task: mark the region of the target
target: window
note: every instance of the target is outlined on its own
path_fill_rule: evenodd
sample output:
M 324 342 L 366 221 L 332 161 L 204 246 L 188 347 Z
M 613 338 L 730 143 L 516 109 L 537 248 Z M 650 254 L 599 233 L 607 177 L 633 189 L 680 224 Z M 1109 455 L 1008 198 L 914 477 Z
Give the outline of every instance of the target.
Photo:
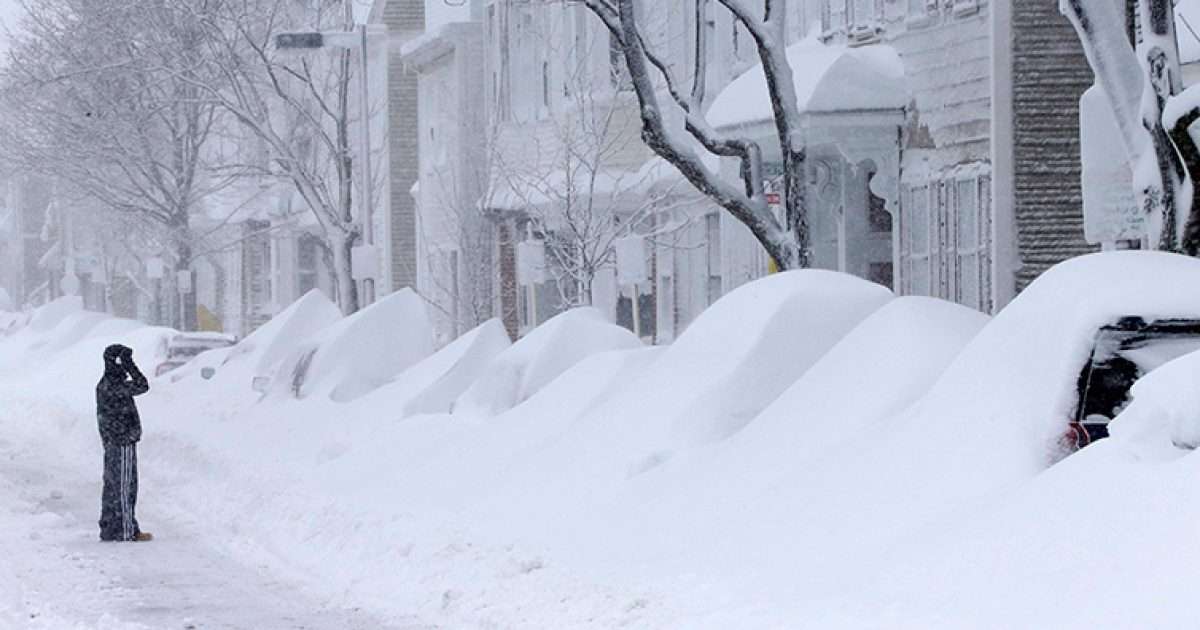
M 909 293 L 915 295 L 931 295 L 930 225 L 929 206 L 929 198 L 930 190 L 928 186 L 919 186 L 911 189 L 908 218 L 905 222 L 909 254 L 907 270 Z
M 980 308 L 981 280 L 981 263 L 979 229 L 979 208 L 976 179 L 964 179 L 956 182 L 956 237 L 955 248 L 957 277 L 955 283 L 957 288 L 955 299 L 958 303 L 976 308 Z
M 707 301 L 709 305 L 714 303 L 722 296 L 721 243 L 720 216 L 715 213 L 705 215 L 707 266 Z
M 934 180 L 928 185 L 914 186 L 906 191 L 901 214 L 901 283 L 907 294 L 937 296 L 985 312 L 992 309 L 991 286 L 991 226 L 990 179 L 985 162 L 962 166 L 948 175 Z
M 849 21 L 856 25 L 865 25 L 880 19 L 882 16 L 882 3 L 878 0 L 852 0 L 850 7 L 853 13 L 850 17 Z
M 867 189 L 868 203 L 868 226 L 871 233 L 877 235 L 890 235 L 893 231 L 893 222 L 891 214 L 886 207 L 886 200 L 876 195 L 870 188 L 869 183 Z M 867 174 L 866 180 L 868 184 L 876 173 L 873 171 Z
M 297 286 L 299 295 L 303 295 L 318 286 L 318 279 L 320 254 L 319 249 L 320 245 L 317 238 L 306 233 L 299 237 L 297 257 Z
M 822 26 L 824 32 L 829 32 L 842 30 L 847 24 L 850 18 L 851 8 L 851 3 L 857 0 L 822 0 L 821 8 Z

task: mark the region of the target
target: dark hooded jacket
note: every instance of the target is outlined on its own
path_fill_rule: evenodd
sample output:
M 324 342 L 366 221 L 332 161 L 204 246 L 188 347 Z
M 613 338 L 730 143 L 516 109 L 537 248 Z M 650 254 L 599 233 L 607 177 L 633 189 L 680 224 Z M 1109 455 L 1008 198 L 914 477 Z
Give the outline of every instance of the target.
M 137 443 L 141 437 L 141 424 L 134 397 L 145 393 L 150 389 L 147 380 L 131 359 L 131 351 L 122 346 L 113 345 L 104 350 L 105 373 L 96 387 L 97 415 L 100 435 L 105 445 L 125 445 Z

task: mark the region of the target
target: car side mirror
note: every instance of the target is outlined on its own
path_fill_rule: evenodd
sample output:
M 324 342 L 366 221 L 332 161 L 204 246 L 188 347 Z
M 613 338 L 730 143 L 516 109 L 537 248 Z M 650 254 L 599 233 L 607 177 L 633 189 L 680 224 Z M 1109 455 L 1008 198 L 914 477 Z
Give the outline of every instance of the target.
M 266 393 L 269 388 L 271 379 L 266 376 L 257 376 L 252 379 L 251 387 L 254 392 L 261 393 Z

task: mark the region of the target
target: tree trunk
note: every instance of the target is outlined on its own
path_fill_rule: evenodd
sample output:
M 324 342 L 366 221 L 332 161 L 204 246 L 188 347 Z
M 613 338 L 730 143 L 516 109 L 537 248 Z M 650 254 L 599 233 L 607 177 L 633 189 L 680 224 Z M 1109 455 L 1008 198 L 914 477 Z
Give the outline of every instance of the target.
M 810 238 L 806 204 L 807 182 L 807 162 L 805 158 L 805 150 L 788 150 L 789 155 L 785 161 L 785 167 L 791 170 L 791 176 L 786 178 L 785 203 L 785 218 L 788 228 L 792 234 L 795 247 L 795 258 L 790 265 L 776 259 L 776 263 L 780 270 L 809 268 L 810 264 Z
M 1180 250 L 1191 256 L 1200 255 L 1200 195 L 1196 189 L 1200 179 L 1200 151 L 1188 130 L 1191 125 L 1200 118 L 1200 107 L 1196 107 L 1177 120 L 1169 133 L 1170 137 L 1186 168 L 1193 187 L 1192 201 L 1185 220 Z
M 357 285 L 353 277 L 351 259 L 353 247 L 357 238 L 353 234 L 345 233 L 332 234 L 331 243 L 335 285 L 338 303 L 344 315 L 350 315 L 358 311 L 360 307 Z

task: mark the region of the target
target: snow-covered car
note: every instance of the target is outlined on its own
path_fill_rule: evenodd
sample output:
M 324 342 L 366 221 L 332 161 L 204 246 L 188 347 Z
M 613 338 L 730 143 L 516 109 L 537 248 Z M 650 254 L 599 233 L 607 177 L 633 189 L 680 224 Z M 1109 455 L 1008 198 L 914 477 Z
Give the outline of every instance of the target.
M 155 376 L 161 376 L 184 365 L 202 353 L 208 351 L 232 346 L 237 342 L 236 337 L 220 333 L 204 332 L 179 333 L 168 340 L 165 355 L 166 359 L 155 368 Z
M 1165 319 L 1148 321 L 1143 317 L 1127 316 L 1098 330 L 1090 357 L 1081 370 L 1077 385 L 1078 403 L 1064 438 L 1065 447 L 1078 449 L 1109 435 L 1108 424 L 1130 403 L 1130 389 L 1138 379 L 1171 360 L 1200 349 L 1200 319 Z

